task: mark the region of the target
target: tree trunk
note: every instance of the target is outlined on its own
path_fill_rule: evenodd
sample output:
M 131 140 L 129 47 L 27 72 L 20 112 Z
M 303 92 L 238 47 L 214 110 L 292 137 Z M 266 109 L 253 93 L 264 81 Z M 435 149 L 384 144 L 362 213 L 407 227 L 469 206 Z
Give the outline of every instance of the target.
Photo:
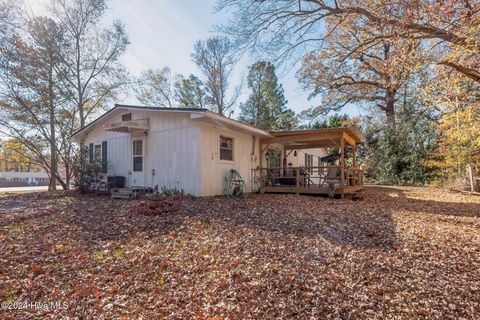
M 469 163 L 466 168 L 467 170 L 467 174 L 469 179 L 470 187 L 470 191 L 473 192 L 476 190 L 474 177 L 472 165 Z
M 58 167 L 56 142 L 55 119 L 55 107 L 53 87 L 53 69 L 51 66 L 49 69 L 49 76 L 48 80 L 49 82 L 48 86 L 49 94 L 49 106 L 50 137 L 49 141 L 50 145 L 50 179 L 48 189 L 50 191 L 55 191 L 58 173 Z
M 384 109 L 383 109 L 386 115 L 387 119 L 387 124 L 390 126 L 395 126 L 395 100 L 396 90 L 392 89 L 386 92 L 385 101 L 385 105 Z

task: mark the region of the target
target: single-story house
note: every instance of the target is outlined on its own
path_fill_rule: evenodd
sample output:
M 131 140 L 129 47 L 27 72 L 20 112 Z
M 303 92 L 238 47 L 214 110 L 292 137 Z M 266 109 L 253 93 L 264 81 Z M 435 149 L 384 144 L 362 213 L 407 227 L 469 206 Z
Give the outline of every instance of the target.
M 78 142 L 82 141 L 88 148 L 88 162 L 93 163 L 102 163 L 103 171 L 109 176 L 122 176 L 126 178 L 126 187 L 165 187 L 183 189 L 185 193 L 197 196 L 222 195 L 225 185 L 225 175 L 231 169 L 237 169 L 244 180 L 248 193 L 263 188 L 262 165 L 269 167 L 320 167 L 320 158 L 326 155 L 322 144 L 308 145 L 305 150 L 300 148 L 292 153 L 296 136 L 286 140 L 283 134 L 275 141 L 277 133 L 271 133 L 220 115 L 205 109 L 167 108 L 121 105 L 116 106 L 73 135 L 73 139 Z M 354 137 L 347 141 L 360 141 L 363 136 L 353 129 L 346 128 L 328 136 L 329 141 L 343 141 L 343 134 Z M 316 130 L 310 140 L 315 139 Z M 285 145 L 284 140 L 290 142 Z
M 50 180 L 48 174 L 45 172 L 0 172 L 0 187 L 9 187 L 32 186 L 47 186 Z
M 252 191 L 252 171 L 258 166 L 259 138 L 270 136 L 268 132 L 219 115 L 206 109 L 168 108 L 117 105 L 72 136 L 77 141 L 83 140 L 89 150 L 89 162 L 101 162 L 106 164 L 105 170 L 109 176 L 126 176 L 126 187 L 175 187 L 195 196 L 206 196 L 223 194 L 225 174 L 231 169 L 237 169 L 244 179 L 248 191 Z

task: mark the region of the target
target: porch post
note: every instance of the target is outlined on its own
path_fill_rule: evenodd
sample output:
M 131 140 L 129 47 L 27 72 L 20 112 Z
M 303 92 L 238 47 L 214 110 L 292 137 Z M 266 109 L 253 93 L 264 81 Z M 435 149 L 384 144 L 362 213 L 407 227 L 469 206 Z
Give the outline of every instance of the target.
M 259 142 L 259 159 L 260 173 L 263 166 L 263 148 L 262 150 L 263 145 L 262 144 L 260 139 Z
M 296 191 L 297 196 L 299 194 L 300 180 L 300 169 L 298 166 L 296 169 L 296 186 L 297 192 Z
M 356 147 L 354 144 L 352 147 L 352 160 L 353 166 L 355 169 L 356 165 Z

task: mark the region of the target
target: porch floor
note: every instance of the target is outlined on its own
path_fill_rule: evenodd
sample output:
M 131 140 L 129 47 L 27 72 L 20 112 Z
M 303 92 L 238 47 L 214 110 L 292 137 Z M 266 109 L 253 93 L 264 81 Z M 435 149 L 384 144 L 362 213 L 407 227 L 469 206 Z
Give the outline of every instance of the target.
M 327 187 L 305 187 L 299 186 L 301 187 L 291 186 L 266 186 L 261 188 L 261 191 L 268 193 L 287 193 L 308 194 L 312 194 L 329 195 L 332 190 Z M 347 186 L 343 187 L 339 187 L 334 189 L 333 194 L 342 196 L 354 194 L 362 190 L 364 186 Z

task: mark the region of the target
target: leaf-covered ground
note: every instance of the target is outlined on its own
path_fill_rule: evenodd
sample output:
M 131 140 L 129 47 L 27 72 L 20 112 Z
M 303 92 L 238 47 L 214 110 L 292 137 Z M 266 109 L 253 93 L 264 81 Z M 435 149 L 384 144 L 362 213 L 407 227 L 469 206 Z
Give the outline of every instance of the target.
M 101 196 L 50 195 L 46 193 L 0 196 L 0 283 L 1 319 L 63 318 L 152 319 L 254 319 L 399 318 L 478 319 L 480 312 L 480 198 L 435 189 L 370 187 L 362 193 L 363 201 L 331 200 L 319 197 L 288 195 L 250 195 L 246 200 L 206 199 L 185 198 L 178 213 L 149 217 L 128 212 L 135 201 L 112 200 Z M 60 308 L 30 308 L 15 311 L 5 309 L 17 301 L 62 303 Z

